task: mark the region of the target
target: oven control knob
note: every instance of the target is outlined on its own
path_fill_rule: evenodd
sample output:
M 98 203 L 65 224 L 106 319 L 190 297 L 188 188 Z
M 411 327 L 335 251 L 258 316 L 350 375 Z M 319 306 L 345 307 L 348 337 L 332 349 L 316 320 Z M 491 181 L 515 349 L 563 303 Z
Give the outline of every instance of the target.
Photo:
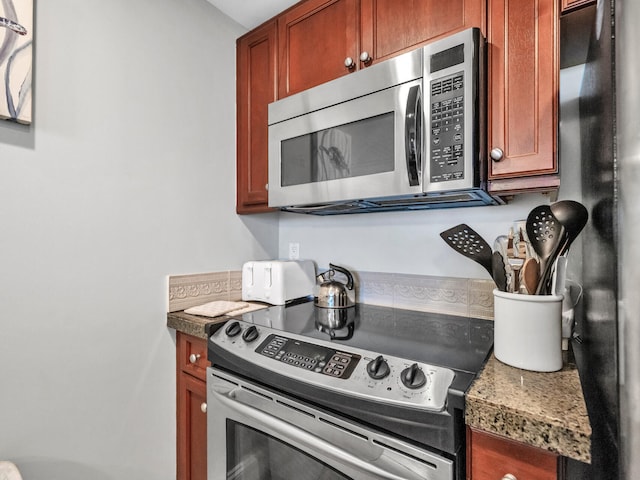
M 405 369 L 401 372 L 401 381 L 407 388 L 412 389 L 416 389 L 421 387 L 425 385 L 426 381 L 426 377 L 423 371 L 419 367 L 416 362 L 409 367 Z
M 225 328 L 225 334 L 229 337 L 233 337 L 238 335 L 241 331 L 241 327 L 239 323 L 240 322 L 234 321 Z
M 254 324 L 245 330 L 245 331 L 242 336 L 243 340 L 248 343 L 250 343 L 258 338 L 259 334 L 259 332 L 256 326 Z
M 380 355 L 375 359 L 371 361 L 367 364 L 367 372 L 370 377 L 377 380 L 382 379 L 389 375 L 390 369 L 386 360 Z

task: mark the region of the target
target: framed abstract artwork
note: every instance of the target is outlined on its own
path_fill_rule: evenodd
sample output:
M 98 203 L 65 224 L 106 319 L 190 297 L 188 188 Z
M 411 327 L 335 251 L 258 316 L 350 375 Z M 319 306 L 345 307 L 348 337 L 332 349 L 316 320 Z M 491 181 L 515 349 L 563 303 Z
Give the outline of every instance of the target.
M 0 0 L 0 119 L 6 119 L 25 124 L 30 124 L 32 120 L 32 75 L 33 19 L 33 0 Z

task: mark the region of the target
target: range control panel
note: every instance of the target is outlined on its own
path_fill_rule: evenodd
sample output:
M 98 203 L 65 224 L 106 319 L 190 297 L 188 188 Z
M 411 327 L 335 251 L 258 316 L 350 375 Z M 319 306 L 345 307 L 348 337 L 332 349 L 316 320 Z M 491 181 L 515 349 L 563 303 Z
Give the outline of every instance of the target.
M 430 111 L 431 135 L 430 162 L 431 182 L 439 182 L 463 179 L 465 175 L 464 164 L 464 101 L 464 73 L 463 71 L 431 81 L 431 107 Z
M 356 354 L 347 353 L 321 346 L 272 334 L 268 336 L 265 340 L 255 351 L 260 354 L 297 367 L 337 378 L 348 379 L 361 357 Z
M 445 408 L 448 389 L 454 379 L 455 373 L 449 369 L 351 347 L 337 350 L 335 343 L 236 320 L 231 320 L 209 337 L 209 353 L 214 365 L 216 355 L 224 354 L 227 358 L 230 353 L 237 359 L 268 370 L 274 374 L 283 376 L 350 395 L 392 404 L 402 405 L 439 412 Z

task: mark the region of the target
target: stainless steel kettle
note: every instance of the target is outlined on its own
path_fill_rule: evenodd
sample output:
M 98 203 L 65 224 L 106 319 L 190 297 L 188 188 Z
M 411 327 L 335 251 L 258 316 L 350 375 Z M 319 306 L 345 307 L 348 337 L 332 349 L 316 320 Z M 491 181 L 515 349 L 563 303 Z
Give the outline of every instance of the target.
M 321 282 L 319 287 L 317 296 L 315 298 L 315 305 L 324 308 L 347 308 L 355 305 L 355 291 L 353 275 L 346 268 L 331 264 L 329 264 L 330 269 L 316 277 L 318 282 Z M 347 277 L 347 283 L 345 284 L 334 279 L 335 272 L 339 272 L 343 274 Z

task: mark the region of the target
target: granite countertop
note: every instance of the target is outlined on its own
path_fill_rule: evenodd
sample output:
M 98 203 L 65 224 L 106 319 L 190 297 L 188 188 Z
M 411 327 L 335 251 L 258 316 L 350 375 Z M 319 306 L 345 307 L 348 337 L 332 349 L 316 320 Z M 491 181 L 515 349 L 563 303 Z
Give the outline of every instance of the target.
M 167 327 L 172 328 L 180 332 L 207 340 L 206 325 L 212 323 L 224 323 L 229 317 L 227 316 L 209 317 L 187 314 L 182 311 L 175 312 L 167 313 Z
M 469 426 L 554 452 L 569 458 L 588 463 L 591 461 L 591 428 L 583 395 L 577 368 L 572 362 L 565 361 L 563 369 L 557 372 L 542 373 L 523 370 L 503 364 L 492 355 L 466 395 L 466 422 Z

